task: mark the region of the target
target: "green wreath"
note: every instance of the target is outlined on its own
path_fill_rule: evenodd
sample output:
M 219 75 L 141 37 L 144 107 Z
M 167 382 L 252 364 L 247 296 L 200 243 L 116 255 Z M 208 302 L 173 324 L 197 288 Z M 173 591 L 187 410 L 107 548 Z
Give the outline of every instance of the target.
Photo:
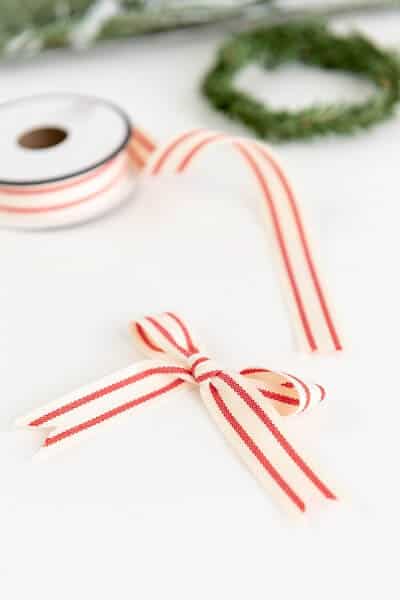
M 305 138 L 332 133 L 349 134 L 359 129 L 368 127 L 389 117 L 400 98 L 400 62 L 394 53 L 380 48 L 361 35 L 355 34 L 344 37 L 329 31 L 325 25 L 318 23 L 292 23 L 261 28 L 239 34 L 220 49 L 216 63 L 204 80 L 203 92 L 216 109 L 245 124 L 261 138 L 278 141 Z M 317 105 L 297 111 L 271 109 L 246 93 L 237 89 L 234 80 L 238 72 L 249 63 L 259 62 L 269 70 L 289 61 L 296 61 L 326 69 L 346 71 L 365 78 L 375 83 L 376 91 L 363 102 Z

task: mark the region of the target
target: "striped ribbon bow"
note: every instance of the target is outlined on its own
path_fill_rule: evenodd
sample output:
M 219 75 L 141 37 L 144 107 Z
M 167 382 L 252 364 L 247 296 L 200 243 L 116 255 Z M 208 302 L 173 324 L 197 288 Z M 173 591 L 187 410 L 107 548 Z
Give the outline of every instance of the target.
M 152 359 L 142 361 L 86 387 L 80 389 L 19 419 L 18 426 L 52 429 L 39 453 L 47 453 L 100 428 L 115 417 L 128 412 L 140 405 L 184 385 L 197 385 L 205 407 L 227 440 L 259 481 L 282 501 L 298 511 L 305 512 L 309 502 L 316 496 L 331 500 L 337 499 L 335 495 L 288 439 L 283 426 L 283 417 L 303 411 L 319 403 L 325 396 L 323 388 L 314 384 L 310 385 L 291 375 L 262 368 L 246 368 L 236 374 L 224 369 L 202 352 L 185 323 L 173 313 L 166 313 L 155 317 L 147 317 L 132 324 L 132 331 L 139 344 Z

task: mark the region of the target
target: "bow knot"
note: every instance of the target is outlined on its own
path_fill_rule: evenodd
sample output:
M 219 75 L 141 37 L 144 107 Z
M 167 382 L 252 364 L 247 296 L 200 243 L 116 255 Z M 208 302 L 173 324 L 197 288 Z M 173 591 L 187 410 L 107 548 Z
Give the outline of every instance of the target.
M 211 359 L 205 356 L 200 353 L 195 353 L 187 359 L 190 366 L 191 374 L 196 383 L 200 384 L 208 381 L 212 378 L 218 375 L 222 371 L 215 364 Z

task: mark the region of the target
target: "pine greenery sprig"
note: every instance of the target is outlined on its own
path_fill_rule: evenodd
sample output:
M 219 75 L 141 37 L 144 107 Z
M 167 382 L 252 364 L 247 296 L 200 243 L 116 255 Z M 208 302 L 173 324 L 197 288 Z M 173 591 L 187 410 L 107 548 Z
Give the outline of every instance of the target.
M 216 63 L 205 77 L 202 88 L 205 95 L 214 107 L 230 117 L 243 123 L 256 133 L 260 138 L 278 141 L 306 138 L 333 133 L 340 134 L 350 134 L 361 128 L 366 128 L 389 117 L 400 98 L 400 61 L 396 55 L 375 45 L 372 41 L 356 33 L 346 36 L 336 34 L 329 30 L 325 24 L 312 22 L 298 22 L 259 28 L 236 35 L 220 49 Z M 377 90 L 363 102 L 318 105 L 296 111 L 286 110 L 274 110 L 236 87 L 235 78 L 239 71 L 251 63 L 262 64 L 267 70 L 293 60 L 325 69 L 346 71 L 372 81 Z

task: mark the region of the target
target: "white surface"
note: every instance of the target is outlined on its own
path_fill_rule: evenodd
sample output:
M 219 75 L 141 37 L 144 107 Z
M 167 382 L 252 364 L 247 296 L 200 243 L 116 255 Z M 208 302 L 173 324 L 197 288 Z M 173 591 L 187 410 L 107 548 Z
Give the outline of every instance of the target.
M 231 186 L 223 183 L 216 160 L 210 178 L 213 184 L 161 183 L 145 189 L 119 211 L 90 225 L 48 233 L 25 234 L 1 231 L 0 342 L 1 346 L 0 469 L 2 492 L 0 502 L 0 576 L 2 595 L 9 600 L 25 597 L 57 598 L 226 599 L 304 598 L 397 597 L 396 547 L 391 546 L 398 532 L 398 451 L 399 403 L 397 389 L 399 323 L 397 273 L 399 207 L 398 178 L 400 118 L 356 137 L 283 145 L 278 151 L 288 164 L 312 223 L 348 337 L 347 352 L 341 357 L 323 359 L 298 357 L 294 352 L 284 308 L 256 206 L 238 174 Z M 289 524 L 229 451 L 194 394 L 180 393 L 138 409 L 133 418 L 51 461 L 37 464 L 30 459 L 40 443 L 39 434 L 12 431 L 14 416 L 139 358 L 128 334 L 127 323 L 133 316 L 171 308 L 187 316 L 214 357 L 234 367 L 254 362 L 291 369 L 327 385 L 330 400 L 316 414 L 292 422 L 321 462 L 339 480 L 349 499 L 338 508 L 326 510 L 301 526 Z M 51 54 L 24 64 L 1 65 L 1 99 L 47 91 L 73 91 L 104 96 L 122 105 L 138 123 L 159 139 L 196 125 L 241 132 L 212 111 L 198 93 L 199 80 L 223 35 L 190 32 L 96 49 L 84 55 Z M 305 86 L 301 69 L 288 81 L 274 76 L 282 91 L 270 90 L 274 99 L 307 101 L 328 77 Z M 400 17 L 358 19 L 357 24 L 388 45 L 397 43 Z M 353 81 L 331 79 L 333 96 L 336 81 L 342 96 L 360 93 Z M 226 162 L 224 170 L 238 171 L 233 163 Z

